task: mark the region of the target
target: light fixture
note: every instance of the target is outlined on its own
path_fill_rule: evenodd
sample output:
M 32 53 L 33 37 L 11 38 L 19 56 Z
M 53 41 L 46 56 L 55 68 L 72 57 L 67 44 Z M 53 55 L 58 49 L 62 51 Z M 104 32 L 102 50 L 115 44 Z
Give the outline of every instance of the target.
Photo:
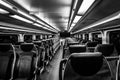
M 17 31 L 27 32 L 38 33 L 44 33 L 42 34 L 46 33 L 44 34 L 50 34 L 50 33 L 43 31 L 33 29 L 27 28 L 23 29 L 25 28 L 16 28 L 10 27 L 0 26 L 0 29 L 12 30 Z
M 21 10 L 17 9 L 17 12 L 23 16 L 27 17 L 25 18 L 21 17 L 22 16 L 14 15 L 10 17 L 12 17 L 20 20 L 28 23 L 34 23 L 32 22 L 36 20 L 37 19 L 33 17 L 28 13 L 26 13 Z M 4 2 L 4 0 L 0 0 L 0 4 L 10 9 L 15 10 L 13 9 L 15 6 L 9 3 L 5 0 Z M 28 18 L 32 20 L 28 20 L 26 18 Z M 40 24 L 42 23 L 40 22 L 39 22 Z
M 120 11 L 117 12 L 109 16 L 98 21 L 90 25 L 85 27 L 86 28 L 80 29 L 81 30 L 75 32 L 73 33 L 77 33 L 81 31 L 86 30 L 90 28 L 92 28 L 99 25 L 112 21 L 118 19 L 120 19 Z
M 73 9 L 75 9 L 77 5 L 78 0 L 75 0 L 73 7 Z
M 9 12 L 1 8 L 0 9 L 0 13 L 3 14 L 8 14 Z
M 76 15 L 74 19 L 73 23 L 77 23 L 80 19 L 82 16 L 78 16 Z
M 96 0 L 83 0 L 83 1 L 80 8 L 79 7 L 78 14 L 79 14 L 83 15 L 94 2 Z
M 0 0 L 0 4 L 12 9 L 13 7 L 8 3 L 2 0 Z
M 69 30 L 69 33 L 71 31 L 75 24 L 72 24 Z
M 41 27 L 46 29 L 52 29 L 46 25 L 41 23 L 38 20 L 35 21 L 38 22 L 38 23 L 35 23 L 33 25 L 39 26 L 38 27 Z M 39 22 L 40 24 L 38 24 Z M 40 24 L 41 24 L 41 25 Z
M 76 15 L 72 24 L 69 30 L 70 32 L 75 25 L 80 19 L 82 16 L 78 16 Z
M 19 13 L 35 21 L 35 18 L 34 18 L 28 14 L 20 10 L 18 10 L 18 14 Z
M 48 29 L 48 28 L 40 25 L 36 23 L 32 24 L 38 27 L 45 28 L 43 29 Z
M 17 15 L 10 15 L 10 17 L 23 21 L 29 23 L 33 23 L 33 22 L 24 18 Z
M 40 25 L 36 23 L 32 24 L 35 25 L 35 26 L 43 28 L 51 31 L 55 31 L 56 33 L 56 31 L 50 28 L 45 27 Z

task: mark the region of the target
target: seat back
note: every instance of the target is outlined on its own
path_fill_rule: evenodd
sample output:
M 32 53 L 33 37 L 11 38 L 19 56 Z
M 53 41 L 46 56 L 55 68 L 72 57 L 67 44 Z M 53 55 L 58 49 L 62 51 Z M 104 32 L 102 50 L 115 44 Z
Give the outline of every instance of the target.
M 19 58 L 16 64 L 14 74 L 14 79 L 32 79 L 33 78 L 35 69 L 37 64 L 36 63 L 36 56 L 38 53 L 37 54 L 37 50 L 34 45 L 35 44 L 29 43 L 22 43 L 20 46 L 21 52 L 17 54 L 19 54 Z
M 96 74 L 100 69 L 103 63 L 103 58 L 101 54 L 99 53 L 79 53 L 81 54 L 76 53 L 74 54 L 72 54 L 69 59 L 70 61 L 71 66 L 74 71 L 80 75 L 85 76 L 90 76 Z
M 90 42 L 86 43 L 86 46 L 89 47 L 96 47 L 98 43 L 97 41 L 92 41 L 94 42 Z
M 39 68 L 43 67 L 43 60 L 42 62 L 43 56 L 42 57 L 43 51 L 43 45 L 42 41 L 38 41 L 33 43 L 38 46 L 35 47 L 37 47 L 38 53 L 38 60 L 37 67 Z
M 49 51 L 48 47 L 49 49 L 48 43 L 45 39 L 43 42 L 44 48 L 44 55 L 43 53 L 44 57 L 44 59 L 47 63 L 49 60 Z
M 13 73 L 15 61 L 15 55 L 14 50 L 12 45 L 8 43 L 1 43 L 0 46 L 0 79 L 1 79 L 5 80 L 3 79 L 7 80 L 11 78 Z
M 103 54 L 99 52 L 86 52 L 82 53 L 75 53 L 71 54 L 71 55 L 68 60 L 66 64 L 65 69 L 63 72 L 64 72 L 63 80 L 109 80 L 111 79 L 111 75 L 110 68 L 109 68 L 107 63 L 105 59 L 104 61 L 105 58 L 101 55 Z
M 97 41 L 92 41 L 94 42 L 90 42 L 86 43 L 87 51 L 90 52 L 94 52 L 94 50 L 98 43 Z
M 70 54 L 75 53 L 86 52 L 86 46 L 84 45 L 70 45 L 69 48 Z
M 95 48 L 95 52 L 101 52 L 104 56 L 108 56 L 112 55 L 112 54 L 114 50 L 114 46 L 111 44 L 100 44 Z

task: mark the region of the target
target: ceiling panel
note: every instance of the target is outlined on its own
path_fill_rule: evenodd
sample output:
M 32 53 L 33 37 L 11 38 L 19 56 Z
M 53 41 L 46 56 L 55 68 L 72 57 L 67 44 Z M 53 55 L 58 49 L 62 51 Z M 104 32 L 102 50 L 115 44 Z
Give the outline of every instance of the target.
M 119 4 L 120 6 L 120 0 L 100 0 L 100 2 L 95 6 L 94 7 L 88 14 L 89 15 L 82 16 L 85 17 L 80 20 L 82 21 L 79 21 L 79 22 L 72 31 L 74 32 L 84 28 L 89 25 L 97 21 L 110 15 L 120 10 Z M 97 1 L 99 0 L 95 0 Z
M 49 24 L 58 29 L 63 30 L 65 29 L 66 26 L 67 28 L 68 22 L 70 11 L 71 4 L 72 0 L 13 0 L 25 8 L 32 13 L 36 15 L 43 20 L 44 20 Z M 55 26 L 56 25 L 58 26 Z
M 47 30 L 37 26 L 33 26 L 35 25 L 29 23 L 29 24 L 23 21 L 22 21 L 9 17 L 9 14 L 0 14 L 0 22 L 4 22 L 10 24 L 18 25 L 19 26 L 28 28 L 33 29 L 34 29 L 47 32 L 54 33 L 54 32 Z M 9 26 L 8 24 L 7 26 Z

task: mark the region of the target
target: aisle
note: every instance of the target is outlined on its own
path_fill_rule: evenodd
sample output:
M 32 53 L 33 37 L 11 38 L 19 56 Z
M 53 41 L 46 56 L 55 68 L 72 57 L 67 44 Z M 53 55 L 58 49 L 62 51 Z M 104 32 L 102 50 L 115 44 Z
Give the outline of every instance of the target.
M 61 46 L 60 48 L 56 54 L 52 61 L 51 61 L 49 66 L 47 66 L 47 70 L 49 71 L 47 71 L 42 74 L 41 73 L 40 80 L 59 80 L 59 64 L 62 58 L 63 50 Z

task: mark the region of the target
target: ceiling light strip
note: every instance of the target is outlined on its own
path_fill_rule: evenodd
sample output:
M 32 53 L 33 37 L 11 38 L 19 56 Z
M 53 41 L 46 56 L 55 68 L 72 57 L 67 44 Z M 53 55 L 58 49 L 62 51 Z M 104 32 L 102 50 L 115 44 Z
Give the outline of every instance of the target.
M 45 32 L 47 31 L 36 30 L 37 29 L 28 28 L 21 26 L 16 25 L 3 22 L 0 22 L 1 27 L 2 26 L 6 26 L 3 28 L 9 27 L 10 28 L 22 29 L 26 30 L 30 30 L 40 32 Z M 9 25 L 10 26 L 8 26 L 8 25 Z M 49 32 L 47 32 L 47 33 L 48 33 Z
M 12 28 L 0 26 L 0 29 L 12 30 L 17 31 L 27 32 L 34 33 L 42 33 L 47 34 L 44 32 L 36 31 L 30 30 L 26 30 L 22 29 Z M 49 32 L 49 34 L 50 34 L 50 33 Z
M 10 15 L 10 17 L 20 20 L 25 22 L 30 23 L 32 24 L 33 22 L 24 18 L 17 15 Z
M 75 16 L 74 21 L 73 21 L 69 30 L 70 32 L 73 28 L 81 18 L 83 16 Z M 73 27 L 73 25 L 74 25 L 74 26 Z M 71 29 L 71 27 L 72 27 L 72 28 Z
M 19 10 L 16 10 L 16 11 L 13 9 L 13 6 L 3 1 L 3 0 L 0 0 L 1 2 L 0 4 L 3 5 L 5 7 L 9 8 L 10 10 L 9 11 L 11 11 L 12 10 L 12 12 L 14 12 L 16 14 L 33 22 L 35 22 L 35 19 L 28 14 L 27 14 Z M 36 22 L 41 25 L 41 23 Z M 42 26 L 41 28 L 43 28 Z M 18 13 L 17 12 L 18 12 Z M 42 25 L 43 26 L 43 25 Z M 46 26 L 45 26 L 46 27 Z
M 33 23 L 36 24 L 38 23 L 35 23 L 31 21 L 24 18 L 17 15 L 11 15 L 10 17 L 23 21 L 28 23 L 33 24 Z M 52 31 L 52 30 L 46 27 L 42 26 L 38 24 L 37 26 L 38 27 L 39 27 Z
M 79 7 L 78 14 L 80 14 L 84 15 L 85 13 L 90 7 L 94 2 L 96 0 L 83 0 L 83 1 L 80 8 Z
M 9 12 L 8 11 L 1 8 L 0 9 L 0 13 L 3 14 L 8 14 Z
M 86 27 L 75 32 L 73 34 L 77 33 L 81 31 L 88 30 L 86 29 L 92 28 L 105 23 L 112 21 L 116 19 L 119 19 L 120 17 L 120 11 L 118 12 L 113 14 L 109 16 L 98 21 L 88 26 L 86 26 Z
M 36 24 L 40 23 L 39 25 L 42 25 L 40 26 L 45 27 L 49 29 L 54 29 L 52 28 L 47 25 L 41 24 L 40 22 L 39 20 L 36 20 L 37 23 Z M 54 30 L 56 31 L 55 28 Z
M 38 20 L 41 22 L 42 22 L 48 26 L 50 26 L 48 27 L 56 30 L 56 31 L 60 31 L 60 30 L 54 27 L 49 24 L 38 17 L 39 16 L 34 15 L 37 19 Z
M 95 0 L 94 2 L 90 7 L 85 13 L 83 16 L 73 28 L 72 27 L 71 33 L 73 31 L 78 27 L 79 27 L 78 23 L 80 24 L 82 20 L 84 20 L 85 19 L 87 15 L 89 15 L 90 12 L 97 6 L 98 6 L 98 4 L 103 0 Z M 78 14 L 76 15 L 80 15 L 82 14 Z
M 0 0 L 0 4 L 1 4 L 11 9 L 13 8 L 11 5 L 2 0 Z
M 81 5 L 83 1 L 84 0 L 78 0 L 76 7 L 74 11 L 73 16 L 70 22 L 70 24 L 68 28 L 69 31 L 71 25 L 72 24 L 75 17 L 78 11 L 78 10 Z
M 76 8 L 78 1 L 79 0 L 75 0 L 73 7 L 73 9 L 77 9 Z
M 70 12 L 69 16 L 68 27 L 71 27 L 69 25 L 71 17 L 73 11 L 72 11 L 75 1 L 76 0 L 72 0 Z
M 46 27 L 40 25 L 36 23 L 32 24 L 39 27 L 42 27 L 53 32 L 53 31 L 57 33 L 57 31 L 53 29 Z

